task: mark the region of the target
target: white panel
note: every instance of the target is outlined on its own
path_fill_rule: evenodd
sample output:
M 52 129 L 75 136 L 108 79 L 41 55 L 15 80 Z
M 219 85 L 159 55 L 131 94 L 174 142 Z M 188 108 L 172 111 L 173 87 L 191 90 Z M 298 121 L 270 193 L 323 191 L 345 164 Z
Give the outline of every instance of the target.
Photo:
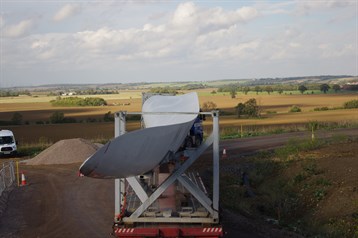
M 190 121 L 196 118 L 197 114 L 175 114 L 177 113 L 169 114 L 161 114 L 155 115 L 144 114 L 147 112 L 174 112 L 195 113 L 199 112 L 199 104 L 198 97 L 196 91 L 191 93 L 186 94 L 179 96 L 166 96 L 156 95 L 151 97 L 143 103 L 142 112 L 144 113 L 143 117 L 144 123 L 146 128 L 161 126 L 172 125 L 183 123 Z

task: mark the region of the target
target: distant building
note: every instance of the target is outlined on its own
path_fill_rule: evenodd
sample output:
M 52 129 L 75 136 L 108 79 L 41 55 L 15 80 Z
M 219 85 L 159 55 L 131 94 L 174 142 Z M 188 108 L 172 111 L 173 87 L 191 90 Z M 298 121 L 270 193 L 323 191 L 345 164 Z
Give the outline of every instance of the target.
M 66 93 L 62 93 L 61 96 L 71 96 L 76 95 L 76 92 L 70 92 Z
M 353 82 L 351 83 L 347 83 L 344 85 L 342 87 L 343 90 L 358 91 L 358 82 Z

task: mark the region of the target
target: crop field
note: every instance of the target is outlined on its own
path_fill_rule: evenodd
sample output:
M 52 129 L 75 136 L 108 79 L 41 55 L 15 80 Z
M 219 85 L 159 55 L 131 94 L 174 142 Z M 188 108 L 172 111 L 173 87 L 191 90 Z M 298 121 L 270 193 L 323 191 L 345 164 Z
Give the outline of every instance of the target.
M 346 125 L 357 126 L 358 116 L 358 109 L 340 109 L 344 103 L 351 100 L 358 99 L 358 94 L 354 93 L 350 94 L 341 93 L 335 94 L 281 94 L 271 93 L 273 94 L 250 92 L 246 95 L 239 92 L 236 97 L 232 99 L 229 93 L 210 93 L 217 88 L 197 90 L 201 105 L 205 102 L 213 101 L 222 113 L 220 117 L 220 124 L 223 133 L 237 131 L 242 126 L 244 131 L 253 130 L 259 127 L 269 131 L 278 128 L 288 128 L 293 130 L 297 127 L 301 127 L 312 121 L 327 123 L 334 123 L 338 125 Z M 15 112 L 21 113 L 23 125 L 5 127 L 14 131 L 20 143 L 38 143 L 40 139 L 55 142 L 61 139 L 78 137 L 100 141 L 112 138 L 114 129 L 113 122 L 103 122 L 104 114 L 109 112 L 124 111 L 141 111 L 141 90 L 126 90 L 118 94 L 96 95 L 81 95 L 77 97 L 100 97 L 106 100 L 109 105 L 92 107 L 55 107 L 51 105 L 50 101 L 55 99 L 55 96 L 38 95 L 7 98 L 0 98 L 0 121 L 9 121 Z M 256 119 L 248 118 L 237 118 L 234 107 L 239 103 L 243 103 L 254 97 L 261 108 L 261 117 Z M 60 124 L 49 124 L 49 118 L 55 112 L 63 112 L 65 117 L 74 118 L 78 123 Z M 138 122 L 128 121 L 127 126 L 128 130 L 132 130 L 140 126 Z M 288 112 L 292 106 L 298 106 L 303 111 L 296 113 Z M 322 107 L 327 107 L 336 110 L 318 111 L 313 109 Z M 211 123 L 210 119 L 203 125 L 209 128 Z

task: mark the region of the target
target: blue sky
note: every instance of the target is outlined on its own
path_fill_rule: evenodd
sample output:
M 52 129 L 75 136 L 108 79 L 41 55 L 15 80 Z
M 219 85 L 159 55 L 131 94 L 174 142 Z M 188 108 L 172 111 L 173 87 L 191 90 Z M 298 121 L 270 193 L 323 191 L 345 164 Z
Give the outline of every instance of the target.
M 0 88 L 16 86 L 67 83 L 116 83 L 178 81 L 203 81 L 221 79 L 230 79 L 340 74 L 358 75 L 358 0 L 274 1 L 190 1 L 151 0 L 102 1 L 0 0 L 1 59 Z

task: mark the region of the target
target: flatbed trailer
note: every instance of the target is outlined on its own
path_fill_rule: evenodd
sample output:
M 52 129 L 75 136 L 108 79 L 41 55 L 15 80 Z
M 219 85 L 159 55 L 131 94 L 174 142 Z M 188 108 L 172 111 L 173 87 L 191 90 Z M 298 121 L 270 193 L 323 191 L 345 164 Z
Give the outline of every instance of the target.
M 115 179 L 115 209 L 113 229 L 112 235 L 119 238 L 132 237 L 218 237 L 222 237 L 224 233 L 219 218 L 219 115 L 217 110 L 210 112 L 199 112 L 203 115 L 211 116 L 213 120 L 213 127 L 212 132 L 209 136 L 199 147 L 177 152 L 170 155 L 156 168 L 151 172 L 147 174 L 123 179 Z M 212 190 L 208 192 L 201 178 L 198 173 L 188 171 L 189 168 L 209 146 L 213 146 L 213 183 Z M 115 137 L 125 133 L 127 115 L 142 115 L 142 112 L 120 112 L 115 113 Z M 171 112 L 171 114 L 183 114 L 179 113 Z
M 143 237 L 198 237 L 205 238 L 222 237 L 223 232 L 221 227 L 203 228 L 199 228 L 191 227 L 193 228 L 169 227 L 160 227 L 143 228 L 128 228 L 114 227 L 114 233 L 116 237 L 124 238 Z

